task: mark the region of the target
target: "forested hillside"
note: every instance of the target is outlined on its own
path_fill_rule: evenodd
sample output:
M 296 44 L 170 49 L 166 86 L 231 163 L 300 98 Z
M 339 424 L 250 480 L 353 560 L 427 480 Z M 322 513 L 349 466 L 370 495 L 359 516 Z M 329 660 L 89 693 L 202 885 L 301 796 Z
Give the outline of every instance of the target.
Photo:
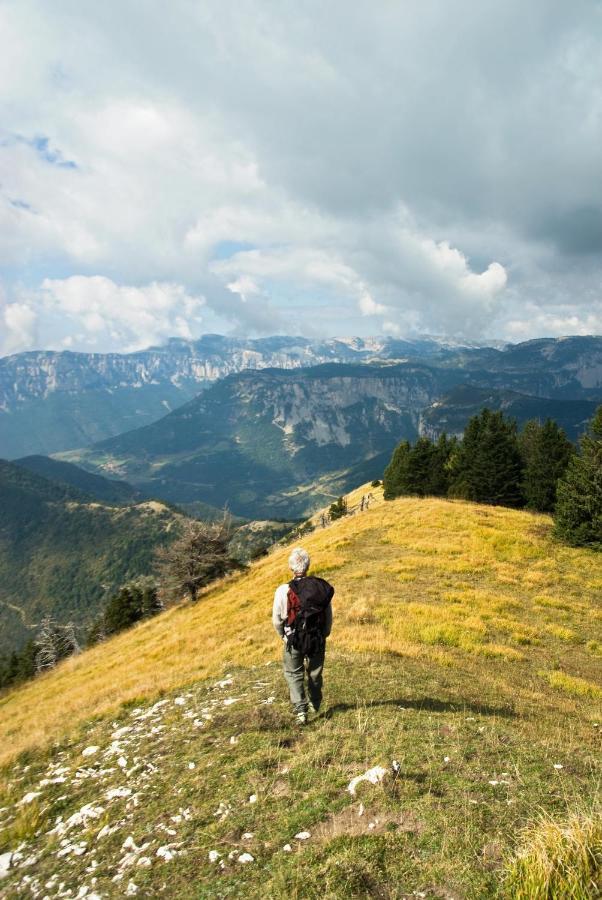
M 53 459 L 46 456 L 34 455 L 19 459 L 14 461 L 16 465 L 53 481 L 69 485 L 87 494 L 96 500 L 111 505 L 127 505 L 145 499 L 141 492 L 125 482 L 106 478 L 86 471 L 73 464 Z
M 0 634 L 0 652 L 17 648 L 31 636 L 43 617 L 51 614 L 63 623 L 71 619 L 82 628 L 93 621 L 109 593 L 129 578 L 151 572 L 155 547 L 169 541 L 177 530 L 180 514 L 152 500 L 124 507 L 105 505 L 73 486 L 49 480 L 14 464 L 0 461 Z

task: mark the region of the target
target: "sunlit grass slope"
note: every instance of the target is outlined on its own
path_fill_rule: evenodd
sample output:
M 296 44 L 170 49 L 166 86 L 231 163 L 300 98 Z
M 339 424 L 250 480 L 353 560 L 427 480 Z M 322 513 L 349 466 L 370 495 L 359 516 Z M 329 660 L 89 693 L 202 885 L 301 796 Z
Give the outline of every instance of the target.
M 348 651 L 388 652 L 427 660 L 440 669 L 460 669 L 499 691 L 499 696 L 536 709 L 541 705 L 566 711 L 578 709 L 592 719 L 600 718 L 602 651 L 602 554 L 566 547 L 552 540 L 550 518 L 519 511 L 432 499 L 402 499 L 384 504 L 381 489 L 365 487 L 350 496 L 350 507 L 371 490 L 374 498 L 369 508 L 309 534 L 303 541 L 314 561 L 313 570 L 335 583 L 335 626 L 330 647 Z M 149 697 L 221 671 L 225 665 L 252 665 L 275 659 L 281 649 L 269 623 L 274 586 L 288 578 L 286 562 L 290 548 L 283 548 L 254 564 L 246 573 L 227 579 L 203 596 L 196 606 L 182 605 L 86 653 L 0 699 L 0 742 L 2 762 L 27 748 L 44 745 L 91 716 L 100 715 L 133 698 Z

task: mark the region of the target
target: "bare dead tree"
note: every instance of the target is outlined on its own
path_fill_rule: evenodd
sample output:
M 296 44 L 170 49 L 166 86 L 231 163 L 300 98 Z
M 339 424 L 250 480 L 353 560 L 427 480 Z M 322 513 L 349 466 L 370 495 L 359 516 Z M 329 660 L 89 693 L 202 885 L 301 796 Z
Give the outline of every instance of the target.
M 75 631 L 75 624 L 71 621 L 65 625 L 59 625 L 51 617 L 47 617 L 42 620 L 39 632 L 35 640 L 37 650 L 35 663 L 37 672 L 53 668 L 63 659 L 80 652 L 80 648 Z
M 230 555 L 229 545 L 232 535 L 231 519 L 226 514 L 220 521 L 212 523 L 190 520 L 183 527 L 181 535 L 170 546 L 159 548 L 156 554 L 162 590 L 168 599 L 176 601 L 187 595 L 192 602 L 196 602 L 200 590 L 216 579 L 241 566 L 240 562 Z

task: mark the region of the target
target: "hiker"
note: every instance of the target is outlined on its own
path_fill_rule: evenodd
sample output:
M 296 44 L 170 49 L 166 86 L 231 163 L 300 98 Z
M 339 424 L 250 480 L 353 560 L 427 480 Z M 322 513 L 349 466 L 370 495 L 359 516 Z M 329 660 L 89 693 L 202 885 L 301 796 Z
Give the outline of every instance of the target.
M 294 548 L 289 557 L 289 565 L 294 577 L 289 583 L 280 585 L 275 592 L 272 614 L 272 621 L 275 629 L 283 641 L 283 670 L 289 689 L 291 701 L 298 725 L 308 724 L 308 709 L 317 714 L 322 700 L 322 675 L 324 663 L 326 639 L 330 634 L 332 626 L 332 615 L 331 600 L 334 594 L 334 588 L 322 578 L 307 575 L 311 559 L 303 548 Z M 307 660 L 307 683 L 309 698 L 309 708 L 305 692 L 304 679 Z

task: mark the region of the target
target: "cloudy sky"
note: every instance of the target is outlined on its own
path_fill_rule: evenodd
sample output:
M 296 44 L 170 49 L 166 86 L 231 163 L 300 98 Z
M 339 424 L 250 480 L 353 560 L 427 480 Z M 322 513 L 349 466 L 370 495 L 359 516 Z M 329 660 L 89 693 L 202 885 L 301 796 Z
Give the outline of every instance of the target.
M 0 0 L 0 354 L 30 349 L 128 350 L 209 331 L 253 335 L 284 333 L 314 336 L 431 333 L 470 338 L 520 340 L 543 335 L 602 333 L 602 3 L 598 0 L 283 0 L 103 0 Z

